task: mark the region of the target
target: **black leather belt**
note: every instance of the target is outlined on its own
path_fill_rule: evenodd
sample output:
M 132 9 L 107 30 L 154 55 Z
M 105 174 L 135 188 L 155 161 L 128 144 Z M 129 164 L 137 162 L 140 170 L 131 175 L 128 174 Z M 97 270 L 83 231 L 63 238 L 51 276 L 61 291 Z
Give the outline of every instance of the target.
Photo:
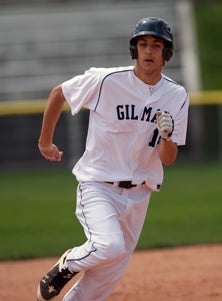
M 121 181 L 119 182 L 118 183 L 118 187 L 127 189 L 131 189 L 130 188 L 138 186 L 137 184 L 132 184 L 132 182 L 130 181 Z M 110 184 L 112 184 L 112 186 L 115 182 L 104 182 Z M 140 185 L 146 184 L 145 183 L 145 181 L 143 181 Z

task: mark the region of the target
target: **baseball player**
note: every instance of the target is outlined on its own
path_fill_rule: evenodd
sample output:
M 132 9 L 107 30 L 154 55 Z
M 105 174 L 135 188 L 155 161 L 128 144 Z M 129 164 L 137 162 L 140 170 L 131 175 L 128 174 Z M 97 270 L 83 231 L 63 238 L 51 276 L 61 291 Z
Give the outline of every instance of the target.
M 165 62 L 170 60 L 173 54 L 173 38 L 170 26 L 166 21 L 155 17 L 143 18 L 136 24 L 130 39 L 130 53 L 135 62 L 134 66 L 109 68 L 91 68 L 81 75 L 76 76 L 56 87 L 51 91 L 44 113 L 41 132 L 38 146 L 43 157 L 52 161 L 61 161 L 63 153 L 53 142 L 54 131 L 65 101 L 69 104 L 73 115 L 77 114 L 83 107 L 90 110 L 88 133 L 85 150 L 82 156 L 72 170 L 78 181 L 76 215 L 85 232 L 86 240 L 83 245 L 72 247 L 64 253 L 55 265 L 47 272 L 38 285 L 37 296 L 39 301 L 50 300 L 59 294 L 62 289 L 77 273 L 82 272 L 80 278 L 66 294 L 63 301 L 101 301 L 111 294 L 124 272 L 138 241 L 144 222 L 150 198 L 152 192 L 160 190 L 163 180 L 163 165 L 170 166 L 176 159 L 179 145 L 184 145 L 186 137 L 188 112 L 188 94 L 183 87 L 161 73 Z

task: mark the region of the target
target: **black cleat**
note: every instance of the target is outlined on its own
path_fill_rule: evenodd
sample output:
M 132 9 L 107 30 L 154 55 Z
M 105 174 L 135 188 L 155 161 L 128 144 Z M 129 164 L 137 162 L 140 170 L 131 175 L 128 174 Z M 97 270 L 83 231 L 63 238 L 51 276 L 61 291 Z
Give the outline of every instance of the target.
M 70 251 L 71 250 L 67 250 L 60 258 L 58 261 L 41 280 L 38 286 L 37 295 L 37 297 L 38 301 L 44 301 L 49 300 L 57 296 L 65 285 L 71 280 L 73 276 L 77 274 L 77 272 L 70 272 L 66 263 L 66 259 L 67 255 Z

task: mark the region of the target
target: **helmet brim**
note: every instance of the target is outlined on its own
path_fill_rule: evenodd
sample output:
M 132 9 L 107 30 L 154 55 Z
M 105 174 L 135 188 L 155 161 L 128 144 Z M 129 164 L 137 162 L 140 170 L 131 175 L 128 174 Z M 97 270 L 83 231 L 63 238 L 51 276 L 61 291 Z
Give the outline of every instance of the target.
M 141 36 L 143 36 L 148 35 L 157 37 L 163 39 L 165 41 L 166 41 L 172 45 L 172 40 L 160 33 L 159 35 L 157 32 L 151 31 L 142 31 L 137 34 L 133 35 L 131 39 L 130 38 L 130 42 L 131 46 L 133 43 L 134 45 L 138 37 L 139 38 Z

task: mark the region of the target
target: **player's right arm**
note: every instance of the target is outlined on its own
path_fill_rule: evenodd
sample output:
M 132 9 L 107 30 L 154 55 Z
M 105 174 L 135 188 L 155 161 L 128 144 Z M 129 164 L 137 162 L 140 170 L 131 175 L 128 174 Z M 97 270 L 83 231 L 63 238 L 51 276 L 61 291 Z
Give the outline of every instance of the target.
M 172 141 L 171 136 L 173 132 L 174 128 L 174 123 L 173 119 L 170 114 L 163 112 L 158 111 L 156 114 L 157 120 L 157 126 L 159 133 L 161 137 L 159 144 L 157 146 L 157 150 L 161 161 L 164 165 L 169 166 L 175 162 L 178 153 L 178 149 L 177 144 Z
M 52 161 L 61 161 L 61 160 L 63 153 L 62 151 L 59 151 L 58 147 L 54 144 L 53 143 L 53 137 L 57 122 L 60 116 L 65 102 L 65 98 L 63 94 L 61 85 L 59 85 L 54 88 L 53 89 L 50 94 L 45 108 L 43 116 L 41 132 L 40 134 L 38 146 L 41 153 L 45 159 Z

